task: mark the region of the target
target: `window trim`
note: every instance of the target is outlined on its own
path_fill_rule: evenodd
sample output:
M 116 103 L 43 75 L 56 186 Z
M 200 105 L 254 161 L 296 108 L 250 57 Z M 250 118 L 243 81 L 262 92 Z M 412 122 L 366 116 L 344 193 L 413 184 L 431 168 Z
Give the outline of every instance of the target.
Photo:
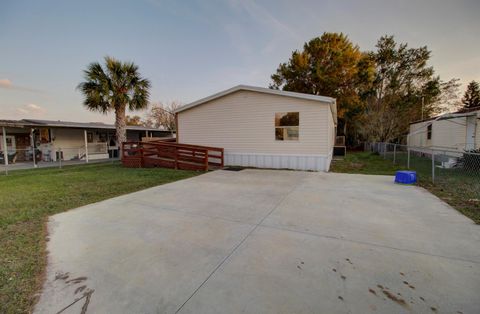
M 274 137 L 275 141 L 279 141 L 283 142 L 288 141 L 288 142 L 295 141 L 299 141 L 300 139 L 300 112 L 298 111 L 290 111 L 286 112 L 275 112 L 274 117 Z M 281 114 L 283 116 L 282 117 L 291 113 L 299 115 L 298 116 L 298 125 L 286 125 L 288 126 L 282 125 L 277 125 L 277 116 Z M 297 134 L 296 138 L 289 137 L 288 134 L 288 130 L 291 129 L 295 129 Z M 277 138 L 277 130 L 278 130 L 281 129 L 282 131 L 282 137 L 281 139 Z
M 429 124 L 427 127 L 427 140 L 431 140 L 432 138 L 433 129 L 432 124 Z

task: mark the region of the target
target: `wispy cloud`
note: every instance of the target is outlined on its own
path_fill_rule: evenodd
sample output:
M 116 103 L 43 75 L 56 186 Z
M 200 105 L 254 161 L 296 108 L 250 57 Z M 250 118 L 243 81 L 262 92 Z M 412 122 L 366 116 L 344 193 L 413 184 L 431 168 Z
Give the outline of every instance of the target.
M 290 27 L 286 24 L 282 22 L 274 16 L 266 9 L 262 6 L 258 4 L 255 0 L 231 0 L 230 2 L 234 8 L 235 7 L 243 9 L 256 23 L 261 24 L 269 28 L 270 30 L 283 35 L 284 36 L 289 36 L 295 38 L 299 38 L 299 35 Z
M 43 93 L 43 91 L 36 89 L 28 87 L 21 86 L 13 84 L 11 80 L 7 79 L 0 79 L 0 88 L 12 90 L 23 91 L 31 92 L 36 93 Z
M 239 24 L 234 22 L 228 23 L 225 29 L 231 40 L 234 47 L 246 57 L 255 57 L 259 52 L 264 55 L 270 55 L 284 46 L 289 42 L 294 43 L 301 41 L 301 36 L 290 26 L 279 18 L 275 16 L 267 9 L 254 0 L 229 0 L 229 7 L 238 15 L 243 15 L 247 19 L 236 19 L 244 22 Z M 256 30 L 263 33 L 264 40 L 260 49 L 252 38 L 252 24 Z
M 10 80 L 8 79 L 0 79 L 0 87 L 5 88 L 11 88 L 12 86 L 12 84 Z
M 31 103 L 20 107 L 16 108 L 16 115 L 21 115 L 24 119 L 28 114 L 28 117 L 41 117 L 45 115 L 47 111 L 44 107 L 41 106 L 36 104 Z

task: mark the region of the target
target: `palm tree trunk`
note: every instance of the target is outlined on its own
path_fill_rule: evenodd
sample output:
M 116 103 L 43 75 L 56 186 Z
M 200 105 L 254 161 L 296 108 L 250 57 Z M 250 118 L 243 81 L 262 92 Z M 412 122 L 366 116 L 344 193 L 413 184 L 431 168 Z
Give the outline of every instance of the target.
M 126 142 L 126 115 L 125 113 L 126 109 L 124 105 L 123 106 L 119 106 L 115 108 L 115 124 L 116 130 L 117 144 L 119 145 L 120 149 L 120 156 L 124 157 L 123 156 L 122 145 L 123 142 Z

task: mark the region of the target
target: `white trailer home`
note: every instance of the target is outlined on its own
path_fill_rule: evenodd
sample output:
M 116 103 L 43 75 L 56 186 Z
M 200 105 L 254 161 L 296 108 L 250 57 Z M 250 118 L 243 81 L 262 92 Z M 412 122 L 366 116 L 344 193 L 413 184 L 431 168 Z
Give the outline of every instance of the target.
M 463 110 L 453 113 L 446 114 L 426 120 L 413 122 L 411 123 L 408 138 L 408 145 L 414 147 L 443 150 L 461 151 L 479 149 L 480 147 L 480 107 L 475 107 L 467 110 Z
M 44 162 L 50 162 L 60 160 L 90 160 L 99 159 L 118 158 L 118 151 L 120 144 L 116 141 L 115 126 L 111 124 L 44 120 L 22 119 L 24 120 L 0 120 L 0 163 L 4 164 L 7 154 L 9 163 Z M 139 141 L 147 137 L 168 137 L 173 136 L 169 130 L 139 126 L 127 126 L 127 140 Z
M 224 148 L 224 165 L 231 165 L 264 168 L 278 168 L 321 171 L 329 171 L 335 141 L 337 118 L 336 102 L 334 98 L 242 85 L 229 89 L 188 104 L 176 110 L 177 128 L 177 142 L 187 144 Z

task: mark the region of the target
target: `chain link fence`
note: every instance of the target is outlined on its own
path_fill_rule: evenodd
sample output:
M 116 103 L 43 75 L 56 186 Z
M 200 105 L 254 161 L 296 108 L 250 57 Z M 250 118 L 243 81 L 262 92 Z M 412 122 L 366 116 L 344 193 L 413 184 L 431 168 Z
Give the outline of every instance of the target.
M 6 158 L 3 151 L 0 152 L 0 173 L 7 175 L 12 171 L 17 170 L 34 169 L 41 168 L 54 167 L 61 168 L 67 165 L 74 165 L 98 162 L 115 161 L 119 160 L 119 148 L 112 149 L 103 144 L 94 143 L 84 146 L 46 149 L 34 148 L 30 147 L 22 149 L 17 148 L 8 150 Z
M 378 154 L 382 157 L 403 169 L 408 169 L 416 171 L 420 180 L 424 180 L 440 186 L 448 190 L 455 190 L 455 193 L 462 193 L 467 197 L 473 199 L 480 199 L 480 151 L 463 151 L 443 149 L 436 149 L 421 147 L 416 147 L 390 143 L 377 142 L 375 143 L 365 143 L 365 150 Z

